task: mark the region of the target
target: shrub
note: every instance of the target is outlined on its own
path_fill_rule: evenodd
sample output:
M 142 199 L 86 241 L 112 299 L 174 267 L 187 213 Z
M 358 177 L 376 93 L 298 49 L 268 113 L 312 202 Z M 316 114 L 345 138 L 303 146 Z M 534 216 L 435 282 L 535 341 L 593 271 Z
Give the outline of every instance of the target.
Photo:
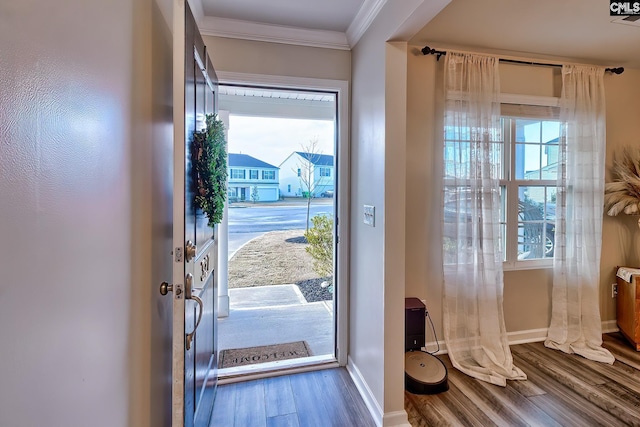
M 331 277 L 332 281 L 333 271 L 333 219 L 328 216 L 320 215 L 311 218 L 312 225 L 304 235 L 309 245 L 305 250 L 310 254 L 314 260 L 313 268 L 316 273 L 322 277 Z

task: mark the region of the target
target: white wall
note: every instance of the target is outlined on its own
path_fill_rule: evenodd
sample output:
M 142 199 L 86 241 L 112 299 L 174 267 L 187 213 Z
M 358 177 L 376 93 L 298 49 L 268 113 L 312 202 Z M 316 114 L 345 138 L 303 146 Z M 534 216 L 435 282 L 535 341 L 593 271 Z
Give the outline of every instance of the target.
M 404 382 L 404 305 L 405 285 L 404 281 L 405 261 L 405 179 L 407 84 L 407 72 L 406 43 L 385 43 L 390 40 L 406 40 L 438 13 L 449 1 L 388 1 L 372 25 L 352 51 L 352 156 L 351 169 L 352 189 L 351 232 L 350 359 L 370 395 L 368 401 L 380 423 L 387 425 L 407 424 L 403 400 Z M 364 225 L 362 220 L 364 204 L 376 206 L 375 227 Z
M 358 369 L 372 394 L 381 416 L 384 409 L 384 333 L 385 329 L 383 265 L 384 257 L 384 157 L 385 129 L 384 102 L 385 34 L 377 35 L 371 27 L 352 51 L 352 104 L 351 123 L 352 129 L 351 146 L 351 227 L 350 270 L 350 335 L 349 350 L 350 360 Z M 363 204 L 376 206 L 376 228 L 362 224 Z
M 350 80 L 350 67 L 351 55 L 349 51 L 280 44 L 208 36 L 204 36 L 204 41 L 217 71 L 252 74 L 258 74 L 307 78 L 345 80 Z
M 160 390 L 162 381 L 152 370 L 161 369 L 162 362 L 151 356 L 151 315 L 163 307 L 151 304 L 151 265 L 155 263 L 150 248 L 155 231 L 150 224 L 152 166 L 150 93 L 154 84 L 150 79 L 152 25 L 161 25 L 158 34 L 167 34 L 166 24 L 152 1 L 102 1 L 70 0 L 55 3 L 29 0 L 0 4 L 0 242 L 0 426 L 163 426 L 163 407 L 153 407 L 151 389 Z M 157 144 L 163 144 L 161 127 L 154 129 Z

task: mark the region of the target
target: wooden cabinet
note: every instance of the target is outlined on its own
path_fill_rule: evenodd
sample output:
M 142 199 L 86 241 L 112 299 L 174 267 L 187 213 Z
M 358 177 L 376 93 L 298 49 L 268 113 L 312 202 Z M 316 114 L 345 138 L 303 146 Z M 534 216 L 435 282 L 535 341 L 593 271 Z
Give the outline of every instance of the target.
M 633 275 L 630 283 L 617 276 L 617 324 L 621 332 L 632 344 L 636 351 L 640 351 L 640 275 Z

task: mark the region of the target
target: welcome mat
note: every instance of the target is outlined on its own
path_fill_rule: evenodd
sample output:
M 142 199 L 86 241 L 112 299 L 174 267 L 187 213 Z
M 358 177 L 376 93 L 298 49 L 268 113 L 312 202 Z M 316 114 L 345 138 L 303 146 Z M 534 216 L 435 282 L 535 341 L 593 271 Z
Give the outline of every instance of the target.
M 230 349 L 222 350 L 220 354 L 220 363 L 219 368 L 228 368 L 291 359 L 311 356 L 312 353 L 306 341 L 299 341 L 295 342 L 237 349 Z

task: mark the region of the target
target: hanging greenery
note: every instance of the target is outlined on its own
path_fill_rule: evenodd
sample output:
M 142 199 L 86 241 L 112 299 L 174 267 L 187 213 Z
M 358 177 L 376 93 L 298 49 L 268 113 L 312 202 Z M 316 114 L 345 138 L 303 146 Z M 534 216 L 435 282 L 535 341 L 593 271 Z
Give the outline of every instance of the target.
M 206 128 L 200 131 L 195 131 L 192 146 L 191 155 L 195 200 L 196 204 L 208 216 L 208 225 L 212 227 L 222 221 L 224 205 L 226 199 L 227 157 L 223 122 L 214 114 L 207 114 L 206 119 Z

